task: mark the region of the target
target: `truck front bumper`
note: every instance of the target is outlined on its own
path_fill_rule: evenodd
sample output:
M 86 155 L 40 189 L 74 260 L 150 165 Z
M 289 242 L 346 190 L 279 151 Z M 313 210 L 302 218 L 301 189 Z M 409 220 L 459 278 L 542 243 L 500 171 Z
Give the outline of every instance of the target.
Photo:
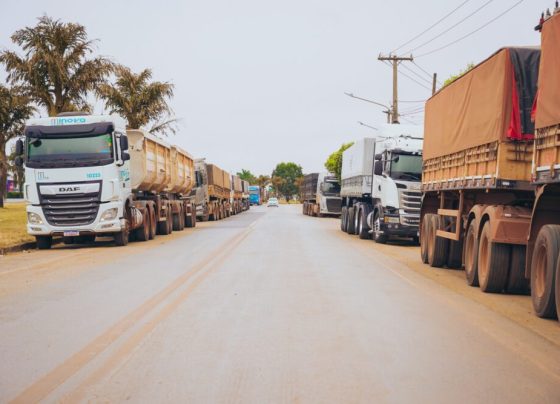
M 381 229 L 384 234 L 390 237 L 398 237 L 409 238 L 418 237 L 418 230 L 419 230 L 417 226 L 411 226 L 405 225 L 398 223 L 381 223 Z
M 112 220 L 107 220 L 101 221 L 100 219 L 104 212 L 110 209 L 115 208 L 119 209 L 122 204 L 118 202 L 110 202 L 101 204 L 96 218 L 94 222 L 90 224 L 81 226 L 53 226 L 48 223 L 42 210 L 41 206 L 27 205 L 27 214 L 32 213 L 39 216 L 41 223 L 31 223 L 27 220 L 27 233 L 34 236 L 62 236 L 66 232 L 78 232 L 82 235 L 92 234 L 113 233 L 121 231 L 124 224 L 120 218 L 121 212 Z

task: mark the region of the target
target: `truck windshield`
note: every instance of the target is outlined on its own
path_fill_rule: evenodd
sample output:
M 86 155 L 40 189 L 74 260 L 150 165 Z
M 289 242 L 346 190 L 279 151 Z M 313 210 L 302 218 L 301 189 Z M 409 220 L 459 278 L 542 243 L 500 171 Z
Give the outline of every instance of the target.
M 391 178 L 398 180 L 413 181 L 417 181 L 421 180 L 422 172 L 422 155 L 398 154 L 393 154 L 391 166 Z
M 31 167 L 52 167 L 83 166 L 102 165 L 109 164 L 113 161 L 114 151 L 112 133 L 85 137 L 83 136 L 78 137 L 44 138 L 39 138 L 29 137 L 27 141 L 27 165 Z
M 338 182 L 332 182 L 328 181 L 330 182 L 325 182 L 323 183 L 321 188 L 324 195 L 337 195 L 337 197 L 340 193 L 340 186 Z

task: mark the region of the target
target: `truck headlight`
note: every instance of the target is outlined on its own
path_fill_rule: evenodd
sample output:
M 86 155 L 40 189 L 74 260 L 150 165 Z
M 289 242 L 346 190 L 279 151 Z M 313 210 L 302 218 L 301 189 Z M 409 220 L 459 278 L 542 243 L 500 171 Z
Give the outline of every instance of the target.
M 33 225 L 43 224 L 43 221 L 40 215 L 36 214 L 37 213 L 28 212 L 27 215 L 29 224 L 35 224 Z
M 101 217 L 101 221 L 107 221 L 114 220 L 117 216 L 118 212 L 118 208 L 112 208 L 108 209 L 103 213 Z
M 397 216 L 384 216 L 384 222 L 387 223 L 400 223 L 400 218 Z

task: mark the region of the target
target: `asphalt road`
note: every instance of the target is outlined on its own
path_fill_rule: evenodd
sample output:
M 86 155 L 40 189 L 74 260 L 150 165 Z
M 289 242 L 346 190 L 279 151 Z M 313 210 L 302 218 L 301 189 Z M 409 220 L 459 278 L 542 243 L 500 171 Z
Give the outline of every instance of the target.
M 560 402 L 560 323 L 533 317 L 527 296 L 486 295 L 465 285 L 462 271 L 433 270 L 419 263 L 417 246 L 383 246 L 340 233 L 337 220 L 301 216 L 299 205 L 274 208 L 260 207 L 217 223 L 199 223 L 198 228 L 119 248 L 103 242 L 91 247 L 59 246 L 49 251 L 20 253 L 0 258 L 0 401 L 32 402 L 43 401 L 238 403 L 441 403 L 458 402 L 495 403 Z

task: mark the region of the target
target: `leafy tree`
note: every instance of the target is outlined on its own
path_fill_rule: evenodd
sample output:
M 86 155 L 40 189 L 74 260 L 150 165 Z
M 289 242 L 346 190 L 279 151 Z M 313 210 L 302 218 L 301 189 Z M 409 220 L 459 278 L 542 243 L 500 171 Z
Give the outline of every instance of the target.
M 340 148 L 336 151 L 331 154 L 327 159 L 325 163 L 325 167 L 328 171 L 336 176 L 339 182 L 341 181 L 342 156 L 343 152 L 354 144 L 353 142 L 342 144 Z
M 0 63 L 5 64 L 9 83 L 20 86 L 33 102 L 40 106 L 45 108 L 50 116 L 54 116 L 61 112 L 81 110 L 90 111 L 91 107 L 87 101 L 88 94 L 96 90 L 112 70 L 113 65 L 108 59 L 101 57 L 88 59 L 88 55 L 92 53 L 93 41 L 89 40 L 84 26 L 74 23 L 64 23 L 46 16 L 39 18 L 36 26 L 22 29 L 15 32 L 11 37 L 12 41 L 23 49 L 24 55 L 20 56 L 14 51 L 5 51 L 0 54 Z
M 251 185 L 257 185 L 263 189 L 271 180 L 272 179 L 268 176 L 264 175 L 259 175 Z
M 469 63 L 464 70 L 455 75 L 451 75 L 447 80 L 445 80 L 443 87 L 444 87 L 450 84 L 455 81 L 474 68 L 476 66 L 472 63 Z
M 152 125 L 148 132 L 155 133 L 162 133 L 168 130 L 175 133 L 173 123 L 177 122 L 175 118 L 169 118 L 173 113 L 167 101 L 173 96 L 173 84 L 166 82 L 151 81 L 152 73 L 151 69 L 145 69 L 137 74 L 124 66 L 116 66 L 115 71 L 115 84 L 104 83 L 99 86 L 98 93 L 112 113 L 116 113 L 127 119 L 129 128 L 137 129 Z
M 240 177 L 243 180 L 248 181 L 250 184 L 254 184 L 256 181 L 256 177 L 249 171 L 251 170 L 242 169 L 240 173 L 239 171 L 236 175 Z
M 30 103 L 30 99 L 23 92 L 21 88 L 17 87 L 8 87 L 0 84 L 0 207 L 4 207 L 4 199 L 6 195 L 8 164 L 6 153 L 6 146 L 9 141 L 21 135 L 25 121 L 32 115 L 35 110 Z
M 272 178 L 279 177 L 282 181 L 278 180 L 274 180 L 277 182 L 275 187 L 279 193 L 285 197 L 288 202 L 291 199 L 293 195 L 297 194 L 298 188 L 296 184 L 296 180 L 303 175 L 301 166 L 295 163 L 291 162 L 282 162 L 277 165 L 272 174 Z
M 16 158 L 15 148 L 14 146 L 12 153 L 8 157 L 8 170 L 13 176 L 15 187 L 20 193 L 23 189 L 23 186 L 25 182 L 25 170 L 23 166 L 17 166 L 15 162 Z

